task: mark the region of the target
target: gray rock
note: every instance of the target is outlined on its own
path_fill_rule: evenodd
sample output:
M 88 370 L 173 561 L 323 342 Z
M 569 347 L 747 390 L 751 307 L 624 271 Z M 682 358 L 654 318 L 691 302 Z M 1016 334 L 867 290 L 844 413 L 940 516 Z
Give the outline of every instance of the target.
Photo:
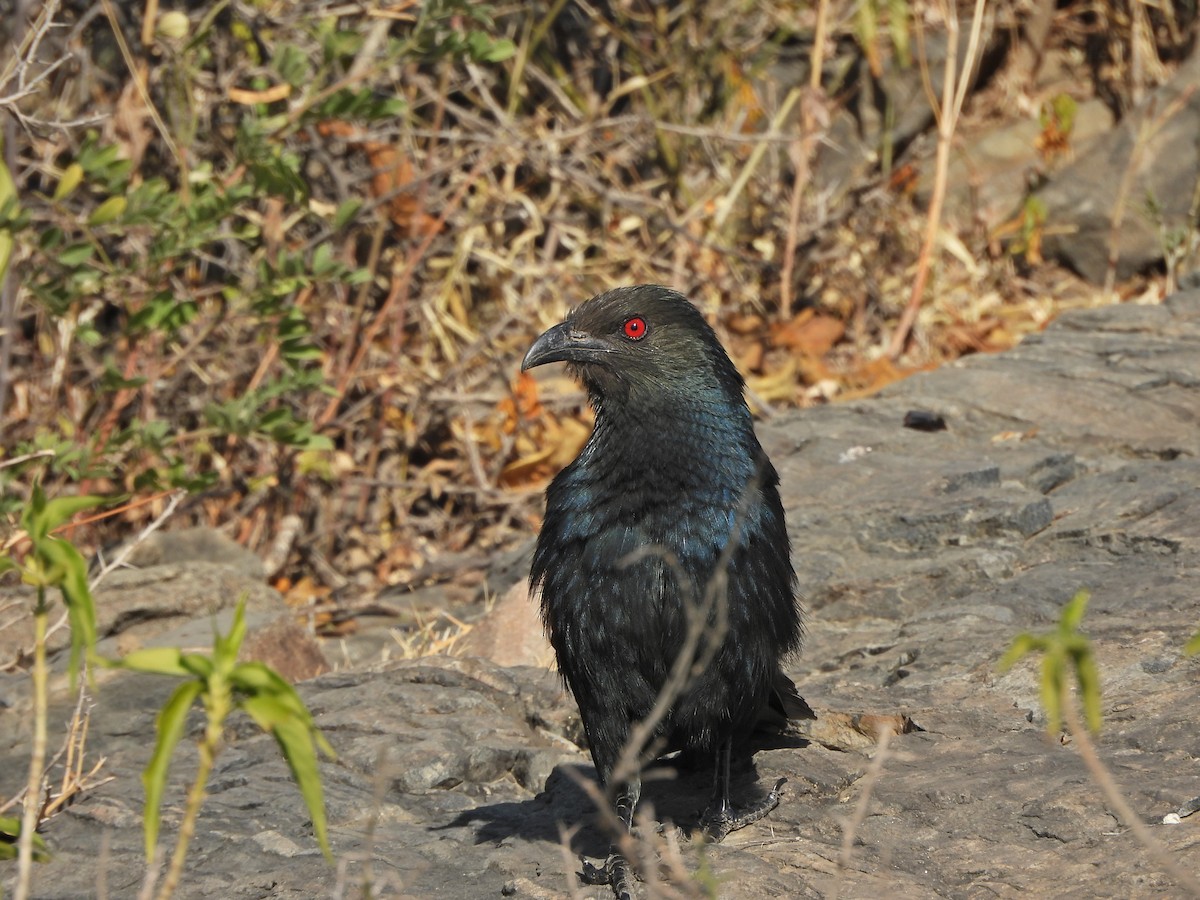
M 247 633 L 242 650 L 243 658 L 261 659 L 291 679 L 309 678 L 330 668 L 314 637 L 295 620 L 279 593 L 265 583 L 261 564 L 254 554 L 210 528 L 191 528 L 153 534 L 129 555 L 124 566 L 108 572 L 93 589 L 99 655 L 111 658 L 147 646 L 211 647 L 214 629 L 227 633 L 238 601 L 244 598 Z M 30 656 L 33 637 L 32 616 L 15 616 L 0 632 L 0 664 L 13 671 Z M 67 686 L 66 650 L 71 637 L 65 627 L 50 632 L 46 646 L 53 656 L 52 687 L 63 692 Z M 11 671 L 0 676 L 0 708 L 26 709 L 30 698 L 28 679 Z M 13 609 L 32 608 L 34 591 L 23 586 L 0 591 L 0 607 L 12 602 Z M 51 590 L 51 623 L 64 614 L 56 592 Z M 92 674 L 101 685 L 118 674 L 102 667 Z
M 1115 236 L 1115 274 L 1118 279 L 1126 278 L 1163 259 L 1169 230 L 1183 228 L 1190 231 L 1194 192 L 1200 177 L 1200 155 L 1197 142 L 1200 124 L 1200 54 L 1194 53 L 1166 84 L 1155 91 L 1115 129 L 1097 140 L 1071 165 L 1059 172 L 1038 194 L 1047 211 L 1044 253 L 1060 258 L 1093 283 L 1103 283 L 1109 266 L 1110 245 L 1114 237 L 1114 219 L 1120 203 L 1125 205 Z
M 976 222 L 993 229 L 1017 215 L 1031 185 L 1045 172 L 1053 174 L 1067 168 L 1071 161 L 1046 161 L 1038 150 L 1038 139 L 1044 128 L 1035 117 L 986 125 L 980 133 L 961 133 L 953 149 L 948 172 L 943 210 L 946 221 L 966 231 Z M 1079 104 L 1069 139 L 1074 159 L 1084 155 L 1098 139 L 1111 134 L 1114 123 L 1112 113 L 1102 101 L 1093 99 Z M 931 161 L 922 168 L 916 194 L 918 202 L 926 206 L 932 194 L 936 168 Z
M 789 778 L 783 805 L 767 819 L 710 848 L 682 845 L 687 872 L 709 867 L 724 897 L 971 897 L 1020 895 L 1154 898 L 1182 893 L 1107 806 L 1072 744 L 1047 735 L 1035 660 L 1001 673 L 996 665 L 1017 633 L 1053 628 L 1063 604 L 1081 587 L 1093 592 L 1084 625 L 1099 660 L 1105 721 L 1097 749 L 1135 810 L 1180 867 L 1200 871 L 1193 819 L 1157 826 L 1196 797 L 1195 693 L 1200 661 L 1180 652 L 1200 621 L 1200 293 L 1153 307 L 1115 307 L 1070 314 L 1007 354 L 977 357 L 896 384 L 877 399 L 776 416 L 761 432 L 780 471 L 809 616 L 807 646 L 790 671 L 820 716 L 809 741 L 781 740 L 757 754 L 739 787 Z M 568 896 L 578 853 L 603 856 L 608 841 L 591 823 L 591 802 L 576 778 L 591 775 L 572 704 L 544 668 L 503 668 L 478 660 L 423 659 L 318 677 L 300 688 L 340 757 L 322 766 L 338 868 L 327 864 L 316 850 L 302 802 L 272 741 L 241 720 L 217 764 L 180 897 L 325 897 L 372 888 L 376 895 L 451 898 Z M 149 755 L 154 716 L 170 685 L 132 676 L 100 689 L 88 755 L 105 754 L 112 781 L 89 793 L 45 825 L 56 860 L 36 869 L 36 897 L 90 897 L 101 874 L 110 896 L 133 896 L 142 880 L 139 771 Z M 670 781 L 648 777 L 646 794 L 659 816 L 687 826 L 708 797 L 708 774 L 684 773 Z M 890 745 L 854 836 L 850 866 L 838 868 L 845 825 L 863 796 L 878 723 L 905 723 Z M 11 793 L 24 765 L 23 724 L 0 710 L 0 789 Z M 164 811 L 164 837 L 173 840 L 196 751 L 185 740 L 175 759 Z M 942 414 L 947 430 L 923 433 L 902 427 L 910 408 Z M 607 897 L 606 888 L 588 888 L 581 896 Z
M 128 541 L 108 551 L 104 558 L 111 560 L 125 552 L 126 567 L 142 569 L 169 563 L 204 562 L 216 564 L 239 572 L 248 578 L 261 580 L 265 579 L 264 565 L 258 556 L 217 529 L 205 527 L 194 527 L 175 530 L 159 530 L 139 539 Z

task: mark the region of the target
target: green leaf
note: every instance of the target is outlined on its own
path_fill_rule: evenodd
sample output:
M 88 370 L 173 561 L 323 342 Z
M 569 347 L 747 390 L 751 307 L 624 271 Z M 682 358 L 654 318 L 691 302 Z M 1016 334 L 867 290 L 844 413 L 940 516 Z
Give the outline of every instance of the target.
M 1018 661 L 1030 652 L 1035 649 L 1036 643 L 1034 636 L 1028 633 L 1022 633 L 1015 638 L 1011 646 L 998 663 L 998 667 L 1002 672 L 1008 670 Z
M 230 631 L 224 636 L 219 634 L 215 637 L 213 660 L 214 665 L 223 672 L 230 672 L 235 668 L 238 654 L 246 633 L 245 612 L 246 595 L 243 593 L 236 606 Z
M 170 647 L 155 647 L 135 650 L 116 660 L 104 660 L 103 664 L 108 667 L 161 675 L 188 677 L 195 675 L 195 672 L 183 665 L 180 648 Z
M 0 817 L 0 860 L 18 858 L 18 842 L 21 830 L 21 820 L 17 818 L 5 817 Z M 32 839 L 33 847 L 33 859 L 38 862 L 47 862 L 51 857 L 46 843 L 42 836 L 35 832 Z
M 1098 732 L 1102 721 L 1102 695 L 1099 672 L 1090 640 L 1079 631 L 1089 598 L 1088 590 L 1080 590 L 1063 607 L 1057 627 L 1044 635 L 1021 634 L 1016 637 L 998 665 L 1004 670 L 1031 651 L 1043 653 L 1040 693 L 1051 732 L 1061 728 L 1063 704 L 1071 701 L 1068 669 L 1074 669 L 1087 728 Z
M 304 340 L 285 341 L 280 344 L 281 355 L 290 363 L 306 362 L 324 359 L 325 354 L 321 349 L 310 344 L 306 335 Z
M 323 275 L 335 268 L 337 264 L 333 256 L 333 248 L 327 243 L 321 243 L 316 248 L 313 255 L 312 264 L 312 271 L 317 275 Z
M 909 41 L 909 4 L 904 0 L 887 0 L 889 33 L 899 61 L 902 67 L 907 68 L 911 63 L 911 55 Z
M 99 380 L 99 385 L 103 390 L 111 392 L 126 389 L 136 389 L 145 385 L 149 379 L 142 377 L 126 378 L 110 363 L 106 364 L 104 373 Z
M 15 182 L 10 171 L 4 161 L 2 156 L 0 156 L 0 207 L 12 201 L 16 201 L 18 196 L 16 191 Z M 3 142 L 0 140 L 0 149 L 3 149 Z
M 272 61 L 272 65 L 282 78 L 294 88 L 303 88 L 312 80 L 311 66 L 307 54 L 299 48 L 289 44 L 281 44 L 275 51 Z
M 234 687 L 250 694 L 255 694 L 267 692 L 278 692 L 283 687 L 289 687 L 286 681 L 272 669 L 263 663 L 255 661 L 240 664 L 230 673 L 229 680 Z
M 1098 667 L 1092 650 L 1088 647 L 1075 656 L 1075 665 L 1087 726 L 1093 732 L 1099 732 L 1102 722 L 1101 698 L 1102 694 Z
M 344 202 L 339 206 L 334 215 L 331 224 L 333 230 L 337 231 L 344 227 L 347 223 L 351 221 L 361 208 L 363 204 L 361 200 L 357 199 L 351 199 Z
M 113 222 L 125 212 L 128 202 L 124 196 L 112 196 L 96 208 L 89 217 L 88 222 L 89 226 L 98 226 Z
M 1197 632 L 1189 641 L 1185 647 L 1184 652 L 1188 655 L 1194 655 L 1200 652 L 1200 632 Z
M 1 157 L 0 159 L 0 208 L 13 204 L 16 213 L 17 194 L 11 173 Z M 15 242 L 11 228 L 11 223 L 0 231 L 0 278 L 6 272 Z M 3 146 L 3 141 L 0 139 L 0 150 Z
M 515 54 L 516 48 L 512 41 L 504 38 L 498 39 L 493 39 L 485 32 L 476 30 L 469 33 L 466 42 L 469 53 L 476 61 L 485 62 L 499 62 L 509 59 Z
M 1079 630 L 1091 593 L 1085 589 L 1077 592 L 1064 608 L 1060 620 L 1060 629 L 1064 634 L 1073 633 Z
M 1063 669 L 1061 655 L 1053 651 L 1048 651 L 1043 659 L 1041 689 L 1041 697 L 1047 717 L 1048 727 L 1051 732 L 1056 732 L 1060 729 L 1062 717 L 1061 703 L 1063 695 Z
M 152 861 L 157 843 L 161 812 L 161 804 L 171 757 L 183 733 L 188 711 L 205 688 L 200 681 L 188 681 L 178 686 L 159 713 L 157 719 L 157 738 L 154 751 L 142 777 L 145 794 L 144 831 L 146 859 Z
M 90 243 L 78 243 L 62 251 L 56 255 L 56 260 L 63 266 L 69 268 L 75 268 L 90 259 L 94 255 L 95 249 Z
M 181 653 L 180 661 L 184 668 L 192 675 L 203 680 L 211 677 L 215 670 L 214 660 L 207 655 L 195 653 Z
M 71 644 L 69 668 L 72 685 L 77 677 L 81 660 L 85 653 L 90 657 L 94 651 L 97 635 L 95 608 L 87 577 L 87 564 L 76 548 L 67 541 L 55 538 L 44 538 L 35 544 L 35 552 L 61 572 L 60 590 L 67 609 L 71 636 Z
M 35 544 L 38 538 L 44 537 L 59 526 L 68 522 L 79 512 L 110 502 L 110 498 L 94 495 L 83 495 L 46 500 L 40 486 L 35 486 L 32 498 L 26 514 L 22 519 L 23 526 Z
M 233 687 L 251 696 L 263 696 L 272 698 L 289 715 L 297 717 L 311 727 L 315 727 L 311 715 L 303 701 L 292 685 L 270 667 L 260 662 L 252 661 L 237 666 L 229 675 L 229 680 Z
M 53 200 L 57 202 L 64 199 L 74 192 L 84 177 L 84 169 L 77 163 L 72 163 L 66 167 L 53 195 Z
M 273 734 L 287 762 L 312 818 L 315 835 L 325 856 L 332 861 L 332 854 L 328 839 L 326 814 L 314 743 L 314 729 L 294 715 L 274 697 L 260 695 L 245 698 L 240 705 L 263 729 Z

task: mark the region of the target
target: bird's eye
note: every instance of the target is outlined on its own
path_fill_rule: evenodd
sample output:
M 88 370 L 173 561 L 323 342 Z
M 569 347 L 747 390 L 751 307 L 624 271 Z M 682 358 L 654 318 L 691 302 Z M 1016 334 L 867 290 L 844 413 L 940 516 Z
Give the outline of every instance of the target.
M 644 319 L 638 315 L 627 320 L 623 325 L 624 334 L 629 338 L 636 341 L 644 337 L 647 332 L 647 325 Z

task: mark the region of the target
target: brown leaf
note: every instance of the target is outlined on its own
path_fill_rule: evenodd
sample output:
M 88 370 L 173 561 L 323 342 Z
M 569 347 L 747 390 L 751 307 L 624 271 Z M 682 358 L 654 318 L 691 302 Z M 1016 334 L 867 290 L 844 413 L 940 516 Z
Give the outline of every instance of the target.
M 576 457 L 591 434 L 591 425 L 574 418 L 567 418 L 560 421 L 546 415 L 542 433 L 538 436 L 537 449 L 527 453 L 505 466 L 500 475 L 500 482 L 508 487 L 527 486 L 546 480 Z M 522 442 L 518 442 L 518 448 L 522 449 Z
M 811 356 L 823 356 L 845 336 L 845 324 L 840 319 L 815 312 L 811 309 L 805 309 L 789 321 L 771 326 L 771 339 L 773 345 Z
M 875 714 L 856 714 L 820 711 L 816 720 L 805 724 L 803 730 L 805 735 L 827 747 L 842 750 L 869 750 L 877 745 L 882 733 L 886 730 L 895 735 L 921 730 L 908 716 L 900 714 L 885 715 Z
M 761 377 L 749 377 L 745 380 L 749 388 L 757 398 L 768 402 L 793 401 L 797 391 L 799 366 L 795 358 L 787 358 L 783 364 Z
M 890 384 L 903 379 L 914 373 L 915 370 L 900 367 L 887 357 L 883 356 L 877 359 L 867 361 L 845 377 L 847 389 L 839 395 L 842 400 L 856 399 L 870 396 Z
M 136 88 L 136 79 L 131 79 L 119 95 L 106 128 L 110 133 L 110 138 L 122 147 L 121 156 L 131 162 L 134 171 L 139 170 L 146 150 L 154 137 L 154 131 L 149 122 L 150 118 L 141 94 Z
M 291 608 L 307 608 L 322 600 L 327 599 L 331 593 L 331 588 L 316 582 L 308 576 L 303 576 L 294 583 L 285 578 L 281 579 L 275 583 L 276 589 L 283 593 L 285 601 Z
M 414 171 L 409 158 L 394 145 L 386 142 L 369 139 L 352 124 L 336 120 L 329 120 L 318 125 L 318 132 L 323 135 L 341 138 L 366 155 L 372 169 L 371 192 L 373 197 L 383 199 L 390 218 L 400 236 L 427 235 L 437 229 L 436 219 L 425 212 L 422 201 L 413 187 Z

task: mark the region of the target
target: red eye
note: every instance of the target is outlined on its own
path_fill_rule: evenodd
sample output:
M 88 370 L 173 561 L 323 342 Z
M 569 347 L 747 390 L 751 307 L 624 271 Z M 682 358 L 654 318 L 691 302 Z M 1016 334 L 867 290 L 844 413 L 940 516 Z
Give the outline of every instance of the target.
M 647 326 L 645 321 L 642 317 L 636 316 L 626 321 L 624 325 L 624 332 L 627 337 L 633 340 L 639 340 L 644 337 L 647 331 Z

